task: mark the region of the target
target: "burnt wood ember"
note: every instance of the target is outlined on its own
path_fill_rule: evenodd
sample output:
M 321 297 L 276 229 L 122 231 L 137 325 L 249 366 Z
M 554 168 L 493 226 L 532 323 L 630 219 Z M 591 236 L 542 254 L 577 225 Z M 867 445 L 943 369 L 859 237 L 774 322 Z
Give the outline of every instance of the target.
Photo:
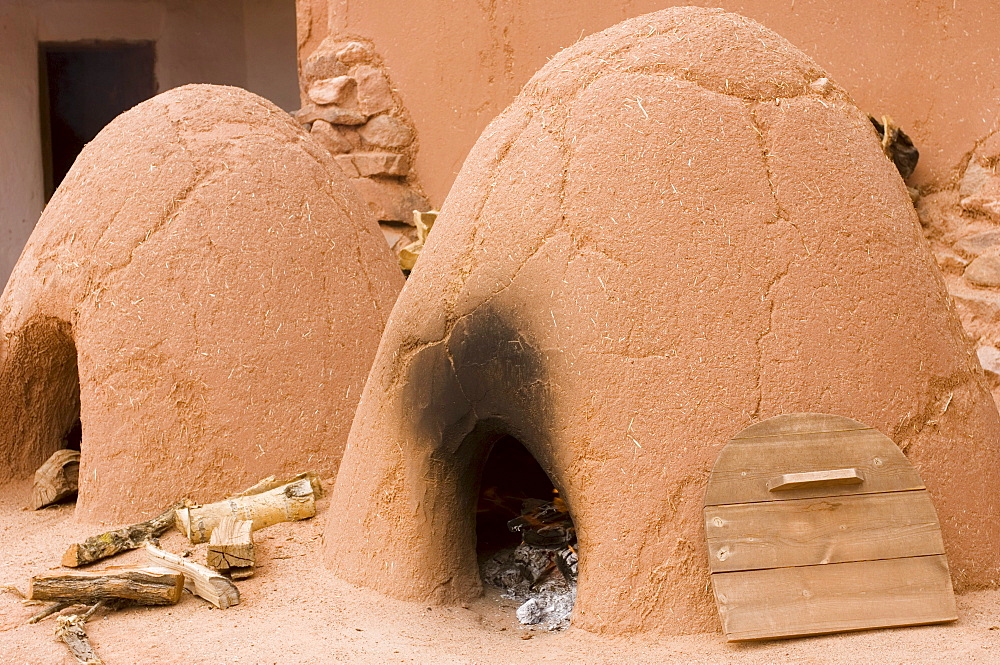
M 521 624 L 545 624 L 549 630 L 558 630 L 568 627 L 570 616 L 576 595 L 576 576 L 563 561 L 573 560 L 572 568 L 575 572 L 575 550 L 569 547 L 558 549 L 539 547 L 523 543 L 515 548 L 502 550 L 483 562 L 481 571 L 484 582 L 501 590 L 503 596 L 522 603 L 515 613 Z
M 523 502 L 521 515 L 508 522 L 508 527 L 512 532 L 520 534 L 524 543 L 535 546 L 556 548 L 570 545 L 576 541 L 575 527 L 563 501 L 556 492 L 553 501 L 548 502 L 535 499 L 528 499 Z
M 553 500 L 527 499 L 522 502 L 521 515 L 508 521 L 510 531 L 522 536 L 522 543 L 515 548 L 502 550 L 483 562 L 481 571 L 484 582 L 500 589 L 505 597 L 513 598 L 522 602 L 515 615 L 522 624 L 546 624 L 550 630 L 558 630 L 568 626 L 576 595 L 577 562 L 576 531 L 564 501 L 555 490 Z
M 578 572 L 578 554 L 575 545 L 566 545 L 568 546 L 557 551 L 555 563 L 559 570 L 568 581 L 575 584 Z

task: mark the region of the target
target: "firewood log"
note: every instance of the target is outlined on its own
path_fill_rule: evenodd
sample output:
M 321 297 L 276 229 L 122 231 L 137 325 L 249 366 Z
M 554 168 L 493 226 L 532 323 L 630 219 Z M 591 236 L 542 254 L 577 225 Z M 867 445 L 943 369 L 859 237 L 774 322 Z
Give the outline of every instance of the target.
M 30 600 L 65 601 L 90 605 L 103 600 L 122 599 L 143 605 L 165 605 L 178 603 L 184 586 L 184 576 L 161 566 L 145 568 L 120 569 L 86 572 L 80 571 L 68 573 L 48 573 L 31 577 Z
M 253 531 L 281 522 L 301 520 L 314 516 L 316 512 L 313 488 L 309 478 L 302 479 L 262 493 L 230 499 L 199 507 L 186 506 L 176 511 L 177 527 L 195 544 L 208 541 L 212 532 L 224 517 L 231 516 L 251 521 Z
M 206 567 L 183 558 L 177 555 L 160 549 L 150 544 L 146 544 L 146 551 L 150 561 L 156 565 L 165 567 L 183 574 L 185 587 L 188 591 L 205 599 L 220 609 L 225 609 L 240 602 L 239 591 L 231 581 Z
M 172 506 L 158 516 L 148 521 L 131 525 L 90 537 L 85 542 L 71 545 L 64 554 L 61 562 L 63 566 L 73 568 L 92 563 L 119 553 L 123 551 L 140 547 L 146 542 L 157 538 L 168 530 L 174 523 L 176 510 L 182 506 L 187 505 L 188 501 L 184 500 Z
M 35 472 L 32 493 L 31 507 L 35 510 L 50 505 L 70 496 L 77 492 L 79 472 L 80 452 L 75 450 L 61 449 L 53 453 L 47 461 Z
M 85 619 L 77 614 L 57 617 L 57 624 L 55 632 L 59 639 L 65 643 L 79 665 L 103 665 L 103 661 L 99 657 L 94 650 L 85 631 Z
M 302 472 L 286 480 L 282 480 L 273 475 L 267 477 L 256 483 L 250 487 L 238 493 L 232 495 L 227 498 L 236 498 L 259 494 L 302 479 L 308 479 L 312 485 L 314 497 L 319 500 L 323 495 L 322 485 L 317 474 L 313 472 Z
M 232 516 L 227 516 L 222 519 L 217 527 L 212 531 L 207 552 L 207 561 L 208 565 L 218 570 L 225 571 L 232 569 L 242 569 L 241 574 L 255 565 L 255 555 L 251 532 L 253 523 L 248 520 L 240 520 Z

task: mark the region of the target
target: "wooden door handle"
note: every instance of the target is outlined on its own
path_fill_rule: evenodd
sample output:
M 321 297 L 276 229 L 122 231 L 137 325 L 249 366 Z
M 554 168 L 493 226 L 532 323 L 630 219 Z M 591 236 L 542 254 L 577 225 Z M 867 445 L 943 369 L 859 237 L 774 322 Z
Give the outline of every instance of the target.
M 865 480 L 857 468 L 845 468 L 840 469 L 785 474 L 767 481 L 767 489 L 772 492 L 806 488 L 813 488 L 829 486 L 860 484 Z

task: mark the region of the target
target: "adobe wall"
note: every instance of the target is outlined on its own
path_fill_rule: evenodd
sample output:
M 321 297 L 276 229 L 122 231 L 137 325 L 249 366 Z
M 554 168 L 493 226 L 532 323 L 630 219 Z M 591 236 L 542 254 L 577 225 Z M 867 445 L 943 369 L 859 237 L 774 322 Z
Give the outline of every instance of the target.
M 996 35 L 1000 30 L 1000 16 L 990 0 L 971 0 L 958 3 L 921 3 L 910 0 L 891 0 L 885 3 L 763 0 L 692 2 L 653 0 L 575 0 L 554 4 L 545 0 L 503 0 L 496 2 L 413 0 L 402 12 L 393 0 L 340 1 L 336 0 L 298 0 L 300 64 L 329 33 L 371 39 L 384 61 L 415 124 L 421 147 L 414 166 L 432 205 L 439 208 L 465 158 L 481 131 L 513 98 L 533 73 L 560 49 L 624 19 L 666 7 L 681 5 L 719 6 L 752 18 L 782 35 L 814 59 L 852 95 L 860 108 L 875 115 L 888 114 L 912 136 L 921 153 L 921 162 L 910 184 L 927 185 L 946 179 L 974 141 L 999 126 Z
M 294 43 L 295 20 L 291 3 L 280 0 L 221 0 L 210 2 L 190 2 L 179 0 L 113 1 L 21 0 L 0 5 L 0 42 L 3 50 L 0 62 L 0 112 L 5 121 L 0 126 L 0 239 L 0 289 L 6 281 L 44 205 L 39 108 L 38 41 L 123 40 L 155 40 L 157 44 L 156 76 L 159 92 L 189 83 L 214 83 L 241 86 L 291 111 L 298 106 Z

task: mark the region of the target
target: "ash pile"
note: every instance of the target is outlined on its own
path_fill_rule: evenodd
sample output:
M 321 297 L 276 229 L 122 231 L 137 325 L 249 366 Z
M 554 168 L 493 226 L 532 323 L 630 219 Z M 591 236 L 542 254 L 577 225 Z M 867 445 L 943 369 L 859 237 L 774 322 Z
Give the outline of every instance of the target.
M 578 555 L 575 528 L 563 500 L 557 494 L 552 501 L 524 499 L 520 515 L 506 523 L 510 531 L 521 536 L 522 542 L 516 547 L 501 550 L 482 563 L 481 571 L 484 582 L 501 590 L 502 596 L 521 602 L 515 614 L 521 623 L 527 625 L 543 625 L 550 630 L 560 630 L 568 627 L 576 593 Z

